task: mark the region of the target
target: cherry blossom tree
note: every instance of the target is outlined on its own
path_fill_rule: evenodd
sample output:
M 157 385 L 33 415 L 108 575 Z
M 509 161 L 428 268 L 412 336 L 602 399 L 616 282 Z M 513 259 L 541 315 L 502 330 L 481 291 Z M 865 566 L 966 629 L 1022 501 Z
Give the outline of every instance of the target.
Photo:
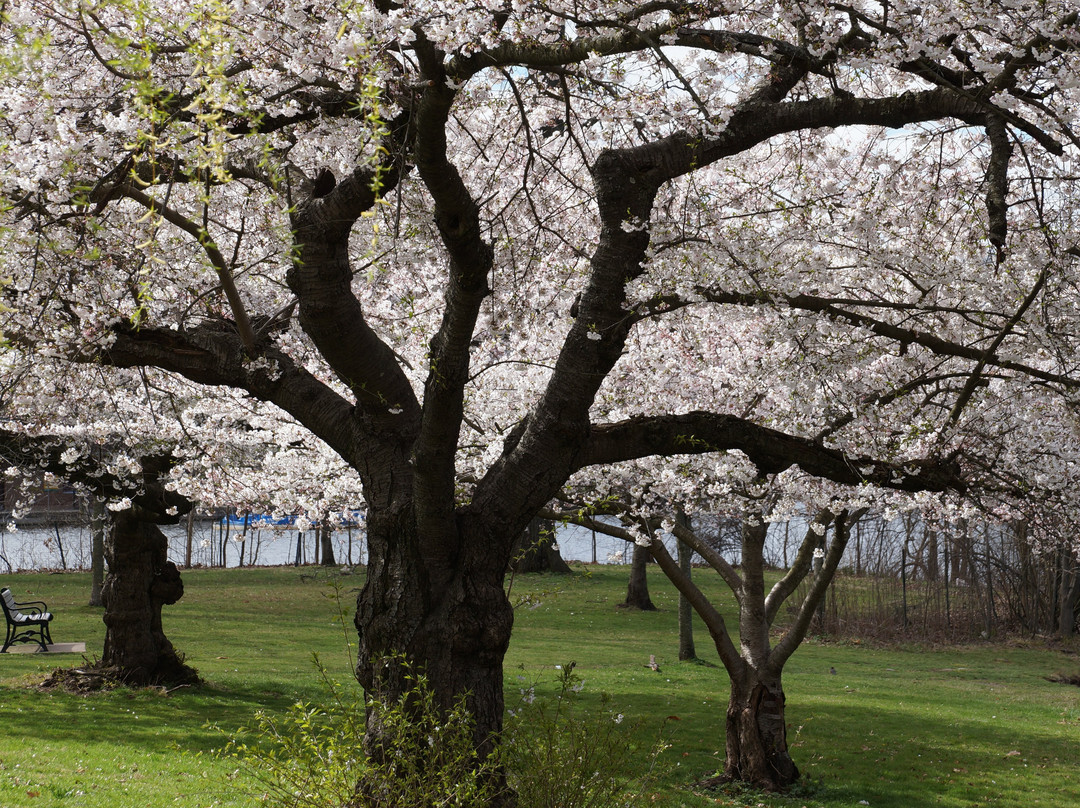
M 184 662 L 162 629 L 162 607 L 176 602 L 183 596 L 183 584 L 177 567 L 167 559 L 167 539 L 156 525 L 174 523 L 192 504 L 165 487 L 169 458 L 160 456 L 142 458 L 138 463 L 126 463 L 122 452 L 114 452 L 99 446 L 92 449 L 78 448 L 68 439 L 51 435 L 30 435 L 22 430 L 0 429 L 0 454 L 9 469 L 18 469 L 21 476 L 40 473 L 61 476 L 92 498 L 126 503 L 112 518 L 104 543 L 109 569 L 102 591 L 106 631 L 102 655 L 90 668 L 115 680 L 136 686 L 197 682 L 198 673 Z
M 213 400 L 194 394 L 192 385 L 153 373 L 122 372 L 118 387 L 97 388 L 85 376 L 87 368 L 79 364 L 18 366 L 8 352 L 0 447 L 6 476 L 25 482 L 46 474 L 75 486 L 93 506 L 100 505 L 107 524 L 103 542 L 108 571 L 102 590 L 106 631 L 100 659 L 79 668 L 133 685 L 191 683 L 199 678 L 165 636 L 161 608 L 179 601 L 184 591 L 180 570 L 168 557 L 168 541 L 158 526 L 175 523 L 198 504 L 210 511 L 229 507 L 286 512 L 313 523 L 341 510 L 350 497 L 348 469 L 324 446 L 304 444 L 293 422 L 256 405 L 220 396 Z M 270 490 L 259 481 L 272 473 L 283 490 Z M 70 396 L 72 389 L 83 390 L 83 395 Z
M 396 654 L 424 666 L 444 705 L 467 693 L 480 751 L 489 749 L 502 723 L 502 662 L 513 621 L 502 579 L 516 537 L 573 476 L 644 458 L 698 454 L 722 465 L 733 452 L 764 478 L 793 467 L 839 484 L 934 492 L 1019 475 L 980 435 L 1072 397 L 1075 386 L 1074 213 L 1077 14 L 1063 3 L 857 4 L 513 2 L 218 0 L 14 0 L 5 6 L 1 96 L 6 339 L 30 361 L 93 367 L 103 389 L 137 368 L 206 385 L 208 398 L 272 404 L 356 473 L 367 510 L 370 569 L 357 609 L 362 686 L 391 697 L 409 686 Z M 671 466 L 639 464 L 661 484 Z M 378 752 L 378 719 L 373 715 L 368 739 Z
M 806 637 L 846 549 L 852 527 L 867 510 L 867 501 L 880 505 L 888 498 L 886 492 L 853 492 L 811 481 L 791 479 L 791 471 L 765 480 L 749 462 L 725 470 L 721 478 L 730 489 L 726 501 L 700 493 L 710 472 L 693 458 L 684 458 L 677 476 L 634 501 L 612 488 L 613 479 L 604 480 L 605 494 L 596 504 L 563 502 L 561 509 L 548 511 L 549 515 L 634 543 L 636 551 L 647 550 L 703 622 L 731 686 L 724 723 L 724 767 L 711 784 L 738 780 L 769 790 L 781 790 L 798 779 L 799 770 L 786 741 L 786 694 L 782 683 L 784 666 Z M 694 552 L 721 577 L 734 596 L 734 636 L 722 610 L 707 597 L 657 535 L 663 530 Z M 794 516 L 805 519 L 808 526 L 791 566 L 770 586 L 766 585 L 765 544 L 770 521 L 786 520 Z M 722 508 L 729 513 L 741 513 L 742 525 L 736 564 L 695 529 L 685 510 L 701 508 L 703 514 Z M 803 594 L 790 603 L 804 582 L 809 582 Z M 778 620 L 786 609 L 793 615 L 789 621 Z M 582 488 L 582 496 L 592 494 L 596 489 Z M 825 503 L 807 514 L 815 502 Z
M 757 465 L 739 454 L 678 454 L 586 469 L 572 477 L 546 516 L 616 536 L 648 550 L 704 623 L 731 686 L 725 723 L 724 766 L 715 781 L 743 780 L 768 789 L 781 789 L 798 777 L 798 767 L 787 745 L 783 669 L 810 629 L 847 548 L 853 527 L 870 508 L 877 514 L 914 513 L 935 522 L 972 518 L 1004 522 L 1021 517 L 1034 532 L 1027 536 L 1037 552 L 1059 552 L 1063 514 L 1076 513 L 1077 424 L 1067 413 L 1067 396 L 1045 396 L 1043 390 L 995 384 L 976 401 L 965 405 L 964 425 L 953 427 L 953 445 L 963 445 L 966 485 L 947 493 L 897 494 L 877 485 L 838 486 L 793 470 L 762 476 Z M 879 439 L 882 429 L 918 433 L 912 411 L 890 410 L 898 396 L 919 388 L 933 393 L 938 382 L 923 385 L 918 376 L 908 381 L 902 363 L 886 376 L 868 378 L 860 362 L 819 361 L 836 355 L 836 333 L 814 348 L 812 334 L 800 336 L 798 367 L 818 365 L 811 380 L 800 380 L 801 396 L 777 395 L 752 386 L 698 384 L 688 396 L 722 402 L 722 408 L 738 412 L 758 406 L 767 394 L 769 418 L 788 424 L 804 418 L 806 400 L 820 391 L 858 390 L 861 400 L 878 402 L 873 422 L 857 424 L 859 431 L 873 427 L 877 434 L 854 437 Z M 779 379 L 796 370 L 785 350 L 766 350 L 760 342 L 773 340 L 784 328 L 772 322 L 764 328 L 738 328 L 726 327 L 739 335 L 738 346 L 727 358 L 727 368 L 739 373 L 749 357 L 760 367 L 749 377 Z M 663 529 L 688 546 L 721 577 L 734 596 L 735 605 L 729 614 L 710 601 L 654 535 Z M 765 539 L 768 522 L 794 519 L 809 524 L 789 568 L 773 583 L 766 585 Z M 741 515 L 741 535 L 735 546 L 737 564 L 679 517 L 680 513 Z M 694 343 L 675 341 L 670 355 L 654 344 L 655 380 L 665 378 L 664 368 L 708 368 L 707 355 L 725 349 L 702 338 L 702 329 L 694 328 Z M 847 427 L 852 410 L 838 412 L 821 401 L 814 432 L 833 435 Z M 948 424 L 952 401 L 924 395 L 920 401 L 927 417 Z M 1034 408 L 1035 419 L 1021 411 L 1025 403 Z M 1069 554 L 1079 550 L 1073 531 Z M 695 372 L 683 369 L 678 379 Z

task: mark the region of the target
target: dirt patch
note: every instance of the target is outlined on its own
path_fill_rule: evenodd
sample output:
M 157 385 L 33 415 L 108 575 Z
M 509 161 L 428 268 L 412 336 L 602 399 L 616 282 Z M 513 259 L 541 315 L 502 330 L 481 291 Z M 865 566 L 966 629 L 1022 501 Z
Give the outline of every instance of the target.
M 117 666 L 105 666 L 97 662 L 90 662 L 80 667 L 55 669 L 37 687 L 42 690 L 59 690 L 82 695 L 125 687 L 159 692 L 166 695 L 179 688 L 200 686 L 202 681 L 197 672 L 177 659 L 175 666 L 164 668 L 148 682 L 144 676 L 134 680 L 129 676 L 125 677 L 125 671 Z
M 59 668 L 53 671 L 38 687 L 43 690 L 62 690 L 66 692 L 83 695 L 102 691 L 111 690 L 122 685 L 120 680 L 106 669 L 84 668 L 63 669 Z
M 1071 685 L 1080 687 L 1080 673 L 1074 674 L 1067 674 L 1057 673 L 1050 676 L 1045 677 L 1047 681 L 1058 683 Z

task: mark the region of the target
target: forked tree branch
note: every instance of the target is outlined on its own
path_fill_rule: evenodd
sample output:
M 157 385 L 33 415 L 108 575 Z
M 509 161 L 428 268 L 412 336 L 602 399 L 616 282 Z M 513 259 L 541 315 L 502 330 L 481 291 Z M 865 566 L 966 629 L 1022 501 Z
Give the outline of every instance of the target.
M 250 357 L 254 357 L 256 352 L 256 339 L 247 311 L 235 282 L 231 267 L 210 235 L 205 229 L 178 211 L 128 183 L 117 188 L 117 192 L 124 197 L 130 199 L 189 235 L 200 245 L 215 271 L 234 317 L 237 330 Z

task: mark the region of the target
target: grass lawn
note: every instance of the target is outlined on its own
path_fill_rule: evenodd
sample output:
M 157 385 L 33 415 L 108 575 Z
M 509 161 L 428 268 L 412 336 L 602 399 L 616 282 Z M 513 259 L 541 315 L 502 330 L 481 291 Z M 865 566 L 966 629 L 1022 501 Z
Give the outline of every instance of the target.
M 794 794 L 781 798 L 732 792 L 694 793 L 688 785 L 718 767 L 728 684 L 700 624 L 696 636 L 701 662 L 677 662 L 676 594 L 656 568 L 649 571 L 655 614 L 617 610 L 625 592 L 627 568 L 604 566 L 571 577 L 525 576 L 514 580 L 511 598 L 528 598 L 519 608 L 506 667 L 508 708 L 535 682 L 540 693 L 555 691 L 556 665 L 574 661 L 585 684 L 581 704 L 599 709 L 600 692 L 611 693 L 613 708 L 625 714 L 643 738 L 653 737 L 666 717 L 671 746 L 662 757 L 663 779 L 639 802 L 659 806 L 872 806 L 876 807 L 1080 806 L 1080 688 L 1047 682 L 1046 675 L 1080 672 L 1080 658 L 1033 643 L 933 649 L 881 649 L 857 643 L 806 643 L 789 662 L 786 682 L 789 741 L 807 782 Z M 262 803 L 228 761 L 213 756 L 230 732 L 250 724 L 254 710 L 282 711 L 297 700 L 319 700 L 323 692 L 310 656 L 315 652 L 341 681 L 350 675 L 351 606 L 362 578 L 310 568 L 188 570 L 185 598 L 164 612 L 166 633 L 208 682 L 199 689 L 116 691 L 88 696 L 40 692 L 31 686 L 53 668 L 79 665 L 79 656 L 5 654 L 0 662 L 0 806 L 111 808 L 254 806 Z M 90 658 L 100 652 L 104 633 L 100 610 L 88 607 L 88 573 L 8 575 L 0 579 L 21 600 L 44 599 L 55 613 L 53 636 L 57 642 L 86 641 Z M 729 603 L 715 574 L 698 575 L 720 601 Z M 645 666 L 654 654 L 661 671 Z M 342 626 L 339 600 L 347 611 Z

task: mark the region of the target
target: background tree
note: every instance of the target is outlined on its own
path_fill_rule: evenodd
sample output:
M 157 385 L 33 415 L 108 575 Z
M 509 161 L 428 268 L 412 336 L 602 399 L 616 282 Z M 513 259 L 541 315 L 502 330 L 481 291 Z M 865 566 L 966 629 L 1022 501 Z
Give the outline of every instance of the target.
M 26 468 L 46 470 L 80 487 L 98 502 L 122 502 L 104 530 L 104 555 L 109 567 L 100 591 L 106 631 L 102 657 L 89 668 L 132 686 L 191 683 L 198 680 L 197 672 L 183 661 L 163 631 L 161 607 L 175 603 L 183 596 L 183 584 L 177 567 L 167 557 L 167 540 L 156 524 L 175 523 L 192 504 L 164 487 L 169 460 L 161 457 L 144 457 L 134 473 L 117 473 L 116 458 L 67 444 L 62 438 L 3 430 L 0 434 L 0 447 L 7 462 Z
M 697 659 L 696 647 L 693 636 L 693 607 L 688 598 L 680 590 L 679 597 L 679 645 L 678 658 L 682 661 Z M 689 580 L 692 576 L 694 551 L 679 539 L 677 546 L 677 552 L 676 559 L 681 573 Z M 676 517 L 684 527 L 689 527 L 686 514 L 681 510 L 676 513 Z
M 653 603 L 649 594 L 647 574 L 647 567 L 650 557 L 647 549 L 642 545 L 634 544 L 632 553 L 631 566 L 626 597 L 622 605 L 623 607 L 647 611 L 655 611 L 656 607 Z
M 792 480 L 765 480 L 758 477 L 752 465 L 744 464 L 742 484 L 737 484 L 726 505 L 729 511 L 742 507 L 742 533 L 735 552 L 737 564 L 714 546 L 715 536 L 692 525 L 715 525 L 715 517 L 695 520 L 685 517 L 684 509 L 700 504 L 693 499 L 675 506 L 660 500 L 648 511 L 631 502 L 621 502 L 610 490 L 603 501 L 608 514 L 618 514 L 631 528 L 597 519 L 589 506 L 560 513 L 562 518 L 625 540 L 651 555 L 704 623 L 731 684 L 726 716 L 724 769 L 716 781 L 743 780 L 771 790 L 784 788 L 798 778 L 798 769 L 787 746 L 785 712 L 786 696 L 782 682 L 784 666 L 807 635 L 847 547 L 852 528 L 866 511 L 865 507 L 848 510 L 843 501 L 819 487 L 818 496 L 829 502 L 810 518 L 792 563 L 771 586 L 766 586 L 766 537 L 770 522 L 788 516 L 781 511 L 789 503 L 784 495 L 795 487 Z M 723 613 L 705 595 L 656 534 L 663 528 L 678 544 L 695 553 L 722 578 L 736 600 L 737 641 L 732 637 Z M 663 493 L 675 494 L 681 484 L 690 495 L 700 495 L 699 485 L 708 480 L 696 474 L 688 476 Z M 781 627 L 777 619 L 790 599 L 792 618 Z M 812 501 L 812 487 L 800 491 L 803 508 Z M 723 477 L 734 485 L 737 475 L 732 467 Z M 844 496 L 843 489 L 833 489 L 833 495 Z
M 529 573 L 550 572 L 558 574 L 571 574 L 571 569 L 562 557 L 556 540 L 554 524 L 549 520 L 534 518 L 522 534 L 511 558 L 510 567 L 514 573 Z

